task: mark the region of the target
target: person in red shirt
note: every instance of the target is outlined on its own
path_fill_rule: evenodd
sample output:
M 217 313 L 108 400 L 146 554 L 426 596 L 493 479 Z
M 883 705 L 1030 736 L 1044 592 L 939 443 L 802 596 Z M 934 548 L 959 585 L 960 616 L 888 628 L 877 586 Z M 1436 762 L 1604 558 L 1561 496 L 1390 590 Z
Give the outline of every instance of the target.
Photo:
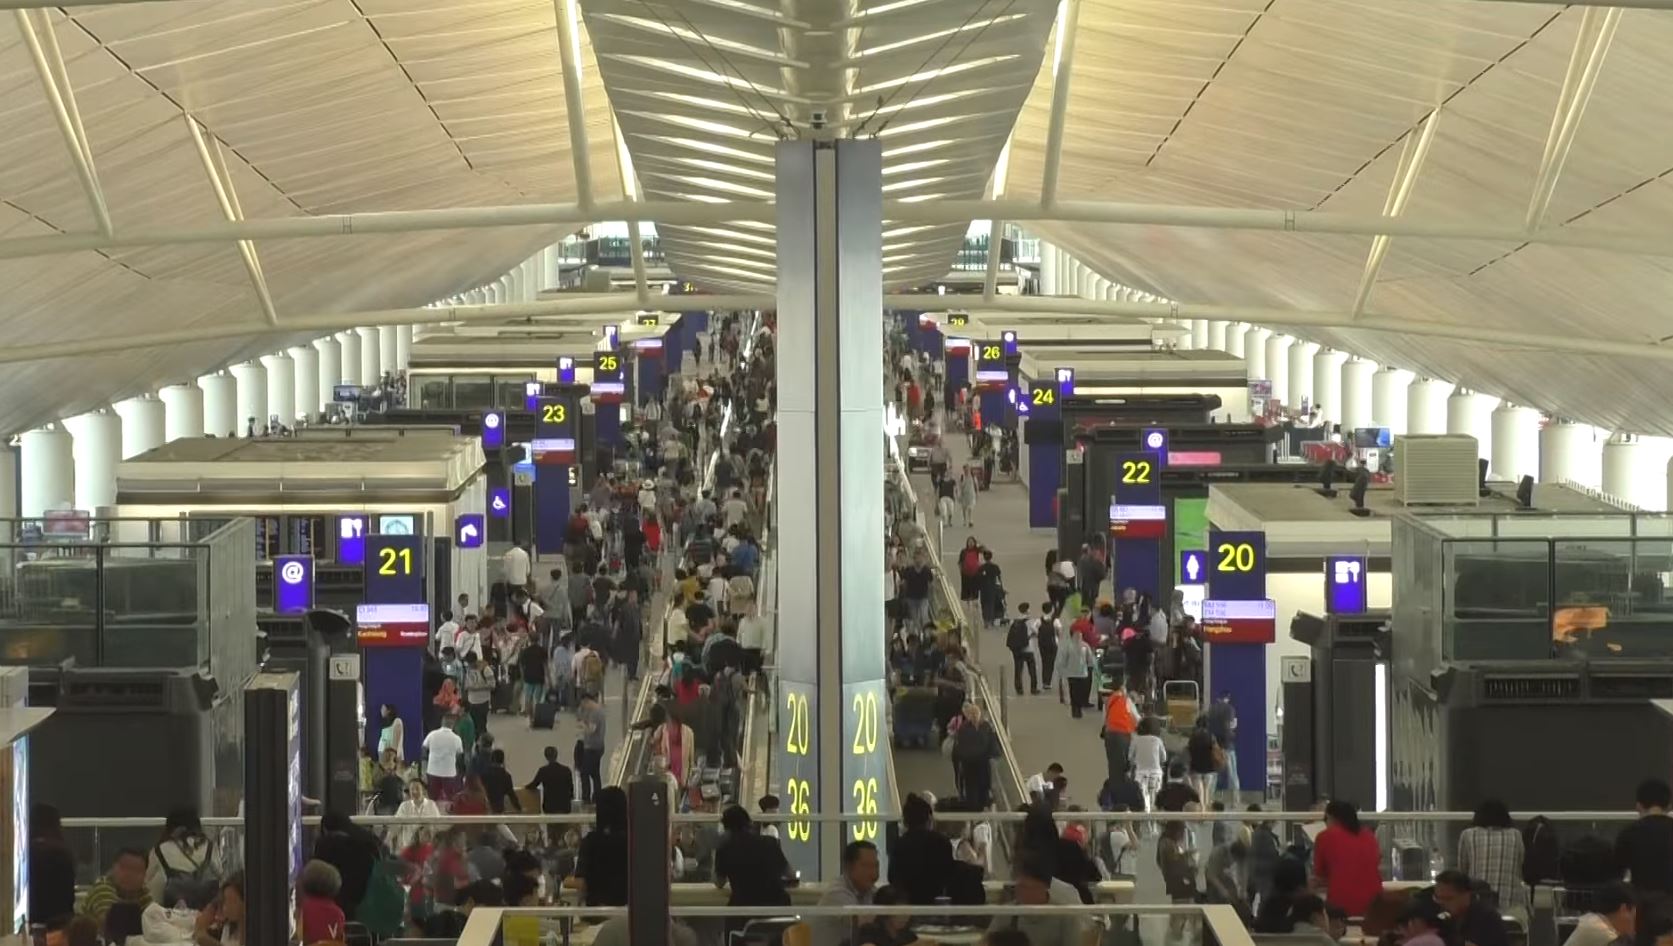
M 1314 873 L 1318 885 L 1324 887 L 1327 903 L 1343 910 L 1350 916 L 1362 916 L 1382 890 L 1380 870 L 1380 847 L 1373 831 L 1361 825 L 1357 809 L 1349 801 L 1330 801 L 1325 808 L 1326 827 L 1315 840 Z
M 336 867 L 322 860 L 315 859 L 307 862 L 298 880 L 301 893 L 300 912 L 301 943 L 306 945 L 330 942 L 340 943 L 345 941 L 346 916 L 335 900 L 343 881 Z
M 1101 644 L 1092 616 L 1090 608 L 1083 605 L 1080 614 L 1071 625 L 1071 633 L 1080 636 L 1091 647 L 1096 650 Z

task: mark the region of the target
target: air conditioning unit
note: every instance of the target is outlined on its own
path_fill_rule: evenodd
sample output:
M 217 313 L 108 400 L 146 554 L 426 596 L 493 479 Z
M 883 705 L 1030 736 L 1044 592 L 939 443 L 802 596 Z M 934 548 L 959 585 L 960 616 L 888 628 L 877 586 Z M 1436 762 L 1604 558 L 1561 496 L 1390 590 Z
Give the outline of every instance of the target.
M 1414 435 L 1401 437 L 1398 442 L 1395 487 L 1398 500 L 1405 505 L 1475 506 L 1479 503 L 1478 443 L 1474 437 L 1460 434 Z

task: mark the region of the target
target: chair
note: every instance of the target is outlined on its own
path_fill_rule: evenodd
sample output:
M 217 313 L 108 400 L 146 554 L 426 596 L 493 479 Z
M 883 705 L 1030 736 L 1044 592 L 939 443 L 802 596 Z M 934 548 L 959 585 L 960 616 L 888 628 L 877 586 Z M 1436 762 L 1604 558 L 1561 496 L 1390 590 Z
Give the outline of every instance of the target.
M 798 922 L 785 929 L 783 936 L 783 946 L 812 946 L 812 928 L 807 922 Z

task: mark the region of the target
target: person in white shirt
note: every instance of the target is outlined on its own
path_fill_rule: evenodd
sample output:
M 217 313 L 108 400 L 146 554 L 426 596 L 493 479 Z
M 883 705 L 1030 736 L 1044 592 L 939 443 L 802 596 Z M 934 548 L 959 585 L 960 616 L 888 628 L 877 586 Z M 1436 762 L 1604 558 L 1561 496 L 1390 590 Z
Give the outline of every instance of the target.
M 452 644 L 459 660 L 464 661 L 468 654 L 474 654 L 480 659 L 482 655 L 482 647 L 481 638 L 476 625 L 476 620 L 474 616 L 466 616 L 464 624 L 459 629 Z
M 1634 935 L 1637 922 L 1636 899 L 1630 887 L 1619 882 L 1607 884 L 1591 895 L 1593 911 L 1583 915 L 1572 933 L 1564 942 L 1563 946 L 1607 946 Z
M 531 561 L 528 553 L 521 545 L 512 545 L 502 556 L 502 578 L 511 588 L 528 588 L 531 570 Z
M 457 637 L 461 626 L 455 621 L 453 612 L 449 610 L 442 613 L 443 622 L 437 629 L 434 636 L 434 651 L 438 656 L 447 647 L 457 647 Z
M 1129 756 L 1135 771 L 1135 777 L 1144 795 L 1146 812 L 1154 810 L 1154 798 L 1164 783 L 1167 753 L 1163 740 L 1154 731 L 1152 720 L 1144 719 L 1130 741 Z
M 749 505 L 742 497 L 741 490 L 733 490 L 731 495 L 722 505 L 721 510 L 724 528 L 730 530 L 736 526 L 743 524 L 749 512 Z
M 407 783 L 406 797 L 395 812 L 396 817 L 407 818 L 438 818 L 442 815 L 435 801 L 429 798 L 423 783 L 416 778 Z M 394 834 L 394 851 L 399 852 L 410 846 L 417 838 L 424 826 L 415 824 L 396 826 Z
M 425 772 L 429 794 L 436 799 L 448 801 L 457 793 L 462 782 L 460 764 L 464 749 L 462 741 L 452 727 L 455 717 L 440 722 L 436 729 L 426 735 L 421 747 L 425 757 Z
M 656 483 L 648 479 L 641 482 L 637 498 L 639 507 L 643 515 L 648 516 L 653 515 L 657 505 Z
M 1038 801 L 1044 799 L 1048 790 L 1053 786 L 1055 779 L 1064 775 L 1064 768 L 1061 764 L 1054 762 L 1047 766 L 1043 772 L 1029 776 L 1025 783 L 1025 788 L 1031 799 Z
M 728 581 L 725 577 L 717 573 L 712 573 L 707 582 L 707 599 L 711 607 L 719 614 L 725 613 L 727 609 Z

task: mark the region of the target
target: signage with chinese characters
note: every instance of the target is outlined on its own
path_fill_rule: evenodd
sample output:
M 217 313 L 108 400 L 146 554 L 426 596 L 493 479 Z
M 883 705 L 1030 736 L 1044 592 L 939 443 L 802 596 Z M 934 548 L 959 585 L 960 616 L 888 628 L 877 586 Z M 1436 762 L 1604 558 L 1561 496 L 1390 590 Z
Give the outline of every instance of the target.
M 1133 539 L 1160 539 L 1167 535 L 1167 507 L 1162 505 L 1138 505 L 1112 504 L 1110 508 L 1110 532 L 1115 537 Z
M 428 643 L 430 631 L 429 606 L 423 602 L 404 604 L 361 604 L 356 609 L 356 625 L 358 642 L 361 647 L 424 647 Z
M 361 514 L 351 514 L 338 517 L 338 537 L 336 561 L 340 564 L 349 565 L 363 564 L 365 560 L 365 536 L 368 530 L 368 518 Z
M 511 508 L 511 490 L 505 487 L 490 487 L 488 494 L 487 508 L 490 514 L 497 518 L 506 518 L 510 516 Z
M 1227 600 L 1210 598 L 1202 603 L 1201 628 L 1204 640 L 1210 643 L 1233 643 L 1266 644 L 1274 642 L 1276 627 L 1276 603 L 1269 599 L 1247 600 Z
M 504 445 L 505 427 L 505 417 L 503 413 L 498 411 L 488 411 L 483 414 L 481 439 L 484 451 L 494 451 L 499 449 Z
M 1201 585 L 1206 584 L 1208 575 L 1208 559 L 1206 551 L 1197 549 L 1180 550 L 1179 584 L 1194 585 Z
M 1353 556 L 1332 556 L 1325 559 L 1326 590 L 1326 611 L 1332 614 L 1359 614 L 1367 611 L 1367 562 L 1365 558 Z
M 274 558 L 275 593 L 274 598 L 274 611 L 279 614 L 292 614 L 305 613 L 314 607 L 314 564 L 312 556 L 298 555 L 287 555 Z
M 480 548 L 485 542 L 485 515 L 477 513 L 460 514 L 456 519 L 454 533 L 456 547 L 462 549 Z

